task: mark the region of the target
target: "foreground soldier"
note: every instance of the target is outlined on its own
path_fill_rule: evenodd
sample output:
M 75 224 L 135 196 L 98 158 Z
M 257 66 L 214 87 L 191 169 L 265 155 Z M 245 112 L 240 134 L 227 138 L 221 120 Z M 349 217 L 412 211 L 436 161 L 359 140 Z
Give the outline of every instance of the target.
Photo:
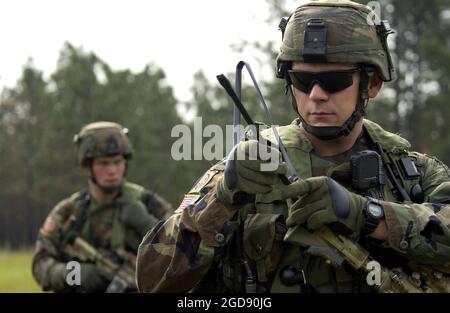
M 139 249 L 137 271 L 138 288 L 142 292 L 178 292 L 190 290 L 212 292 L 297 292 L 450 291 L 447 275 L 450 271 L 450 172 L 447 166 L 434 157 L 410 151 L 410 144 L 404 139 L 363 118 L 369 98 L 374 98 L 381 89 L 383 81 L 392 81 L 394 73 L 386 40 L 389 31 L 385 24 L 368 24 L 367 17 L 370 13 L 367 7 L 348 1 L 315 1 L 301 6 L 280 26 L 283 32 L 283 42 L 277 60 L 277 76 L 286 80 L 298 117 L 291 125 L 277 128 L 300 179 L 287 187 L 280 183 L 279 174 L 287 174 L 284 165 L 272 171 L 260 171 L 263 162 L 259 160 L 236 160 L 234 173 L 238 183 L 232 182 L 231 176 L 223 175 L 224 164 L 219 164 L 208 171 L 190 192 L 183 204 L 167 221 L 161 223 L 146 235 Z M 366 280 L 367 274 L 352 268 L 348 258 L 342 263 L 338 256 L 318 234 L 324 233 L 325 225 L 344 239 L 359 243 L 384 267 L 396 271 L 380 284 Z M 253 139 L 238 145 L 238 152 L 246 154 L 260 144 Z M 265 131 L 263 136 L 276 143 L 273 132 Z M 358 251 L 349 251 L 358 257 Z
M 78 151 L 78 161 L 89 176 L 88 188 L 75 194 L 59 203 L 51 212 L 39 232 L 32 267 L 34 277 L 44 291 L 52 290 L 58 292 L 105 292 L 118 272 L 118 279 L 126 284 L 121 288 L 110 287 L 109 291 L 136 291 L 134 280 L 135 255 L 141 238 L 159 219 L 168 217 L 171 211 L 170 205 L 161 198 L 138 185 L 125 181 L 126 166 L 133 153 L 131 144 L 126 134 L 127 130 L 118 124 L 109 122 L 97 122 L 85 126 L 75 138 Z M 66 279 L 71 269 L 66 263 L 72 260 L 82 261 L 80 265 L 80 281 L 70 286 Z

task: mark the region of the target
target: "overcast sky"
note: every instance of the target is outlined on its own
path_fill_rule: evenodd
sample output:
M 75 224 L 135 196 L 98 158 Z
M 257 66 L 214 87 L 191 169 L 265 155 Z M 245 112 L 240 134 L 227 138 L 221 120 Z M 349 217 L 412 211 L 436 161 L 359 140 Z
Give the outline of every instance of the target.
M 29 57 L 33 58 L 35 67 L 44 71 L 46 77 L 55 70 L 59 52 L 66 40 L 77 47 L 82 46 L 85 51 L 93 51 L 103 60 L 115 69 L 129 68 L 134 71 L 139 71 L 148 63 L 153 62 L 166 72 L 169 84 L 173 86 L 178 100 L 189 101 L 193 75 L 198 69 L 203 69 L 210 80 L 214 81 L 217 74 L 233 71 L 236 63 L 242 59 L 253 65 L 255 73 L 262 75 L 256 66 L 252 53 L 233 53 L 230 45 L 244 40 L 266 42 L 270 40 L 279 42 L 281 36 L 277 28 L 277 21 L 270 25 L 265 22 L 268 16 L 268 9 L 265 0 L 166 0 L 162 1 L 124 0 L 16 0 L 0 2 L 0 24 L 2 45 L 0 63 L 0 86 L 14 86 L 21 73 L 21 69 Z

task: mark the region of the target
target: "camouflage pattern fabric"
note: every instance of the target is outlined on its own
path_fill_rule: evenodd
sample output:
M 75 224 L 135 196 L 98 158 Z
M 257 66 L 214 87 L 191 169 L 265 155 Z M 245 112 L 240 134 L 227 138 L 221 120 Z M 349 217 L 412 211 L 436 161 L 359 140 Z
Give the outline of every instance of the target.
M 344 265 L 335 267 L 318 254 L 307 252 L 308 245 L 314 244 L 314 239 L 300 236 L 305 243 L 279 242 L 279 232 L 273 231 L 274 221 L 281 221 L 288 216 L 287 203 L 266 204 L 258 202 L 258 194 L 254 203 L 239 210 L 236 219 L 229 221 L 227 213 L 230 209 L 216 199 L 215 187 L 223 172 L 223 162 L 209 170 L 187 196 L 190 200 L 179 208 L 167 221 L 161 222 L 145 236 L 139 248 L 137 263 L 137 281 L 140 292 L 184 292 L 188 291 L 225 292 L 248 292 L 250 287 L 245 284 L 245 270 L 242 266 L 242 260 L 247 260 L 256 275 L 257 292 L 300 292 L 299 285 L 287 286 L 280 279 L 280 271 L 287 266 L 297 266 L 302 262 L 308 284 L 315 292 L 374 292 L 373 288 L 367 285 L 364 276 Z M 416 158 L 420 175 L 419 180 L 425 194 L 425 201 L 421 203 L 400 203 L 394 194 L 392 184 L 388 181 L 384 188 L 384 198 L 375 192 L 371 195 L 382 201 L 389 233 L 386 242 L 367 239 L 363 244 L 380 263 L 391 268 L 405 266 L 411 262 L 450 273 L 450 172 L 447 166 L 434 157 L 410 151 L 410 145 L 405 139 L 384 130 L 378 125 L 368 120 L 364 120 L 364 127 L 373 142 L 379 143 L 385 152 L 395 160 L 408 156 Z M 300 130 L 298 118 L 292 124 L 277 128 L 289 155 L 300 177 L 305 178 L 318 174 L 338 177 L 345 185 L 350 154 L 337 156 L 336 163 L 329 159 L 319 162 L 314 154 L 311 144 Z M 241 229 L 244 240 L 241 245 L 234 235 L 236 229 Z M 354 149 L 366 146 L 364 138 L 360 138 Z M 273 135 L 269 129 L 263 136 L 273 141 Z
M 77 290 L 65 284 L 62 275 L 57 274 L 65 269 L 66 262 L 71 261 L 63 252 L 63 245 L 81 207 L 85 207 L 86 219 L 81 228 L 79 235 L 98 250 L 110 255 L 123 250 L 133 254 L 137 253 L 138 245 L 145 234 L 159 219 L 168 217 L 171 213 L 171 207 L 157 195 L 136 184 L 129 182 L 124 182 L 119 195 L 110 205 L 100 205 L 90 198 L 87 192 L 78 192 L 57 204 L 49 214 L 39 232 L 32 263 L 33 275 L 44 291 L 71 292 Z
M 376 18 L 376 13 L 364 5 L 349 1 L 336 0 L 334 1 L 322 0 L 308 2 L 298 7 L 289 18 L 277 59 L 277 63 L 295 61 L 304 62 L 304 51 L 305 31 L 309 22 L 313 19 L 324 20 L 326 29 L 326 62 L 371 64 L 375 66 L 383 81 L 391 81 L 391 70 L 393 70 L 390 53 L 387 47 L 386 38 L 390 32 L 375 27 L 372 19 Z
M 77 147 L 77 157 L 80 165 L 86 165 L 86 161 L 93 158 L 101 156 L 111 156 L 119 154 L 123 155 L 125 159 L 131 159 L 133 155 L 133 150 L 132 145 L 127 135 L 128 133 L 128 129 L 124 128 L 119 124 L 111 122 L 95 122 L 85 126 L 79 133 L 74 136 L 74 141 Z

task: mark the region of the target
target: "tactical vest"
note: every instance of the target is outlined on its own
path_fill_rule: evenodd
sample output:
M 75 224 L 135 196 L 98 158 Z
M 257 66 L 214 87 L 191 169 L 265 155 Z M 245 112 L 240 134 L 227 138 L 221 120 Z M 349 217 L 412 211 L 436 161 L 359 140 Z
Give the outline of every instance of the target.
M 358 274 L 349 274 L 345 267 L 341 268 L 335 268 L 328 264 L 324 258 L 305 255 L 304 248 L 292 244 L 288 245 L 283 239 L 287 229 L 284 221 L 288 214 L 288 207 L 285 202 L 266 204 L 258 202 L 258 195 L 256 201 L 239 210 L 238 221 L 231 224 L 236 228 L 235 235 L 224 253 L 225 258 L 219 261 L 218 285 L 216 289 L 220 292 L 232 291 L 239 292 L 301 292 L 309 291 L 309 285 L 296 283 L 290 286 L 280 280 L 280 271 L 289 266 L 298 265 L 302 268 L 306 263 L 308 267 L 307 271 L 311 274 L 308 280 L 311 284 L 320 287 L 318 291 L 323 292 L 369 292 Z M 381 147 L 380 153 L 384 163 L 389 163 L 398 185 L 389 178 L 384 186 L 384 201 L 401 202 L 398 186 L 402 188 L 410 195 L 420 189 L 420 175 L 411 175 L 402 167 L 407 166 L 417 167 L 419 173 L 421 165 L 415 153 L 408 151 L 411 147 L 408 141 L 397 135 L 385 131 L 378 125 L 368 120 L 364 120 L 364 128 L 374 145 Z M 298 127 L 298 119 L 291 124 L 277 129 L 290 158 L 300 178 L 308 178 L 312 176 L 311 159 L 312 146 Z M 273 133 L 269 128 L 262 133 L 267 140 L 276 143 Z M 305 234 L 305 247 L 310 244 L 314 244 L 314 238 L 307 238 Z
M 140 200 L 145 189 L 142 187 L 133 183 L 125 182 L 122 187 L 120 196 L 110 204 L 102 206 L 94 206 L 87 190 L 75 193 L 70 198 L 70 203 L 73 207 L 72 213 L 64 227 L 65 236 L 65 240 L 71 240 L 71 237 L 78 235 L 92 244 L 96 247 L 114 251 L 121 250 L 129 250 L 128 238 L 127 233 L 128 231 L 121 219 L 121 214 L 126 204 Z M 92 232 L 92 216 L 101 212 L 99 211 L 108 211 L 109 215 L 107 216 L 112 224 L 107 226 L 107 231 L 110 232 L 110 236 L 106 236 L 107 243 L 95 242 Z

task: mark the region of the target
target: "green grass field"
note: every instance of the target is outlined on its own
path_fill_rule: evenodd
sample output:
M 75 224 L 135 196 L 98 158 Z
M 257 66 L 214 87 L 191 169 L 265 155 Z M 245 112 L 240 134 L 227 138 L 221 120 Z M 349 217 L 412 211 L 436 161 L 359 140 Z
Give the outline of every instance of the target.
M 0 292 L 42 292 L 32 277 L 31 268 L 32 251 L 22 251 L 0 250 Z

